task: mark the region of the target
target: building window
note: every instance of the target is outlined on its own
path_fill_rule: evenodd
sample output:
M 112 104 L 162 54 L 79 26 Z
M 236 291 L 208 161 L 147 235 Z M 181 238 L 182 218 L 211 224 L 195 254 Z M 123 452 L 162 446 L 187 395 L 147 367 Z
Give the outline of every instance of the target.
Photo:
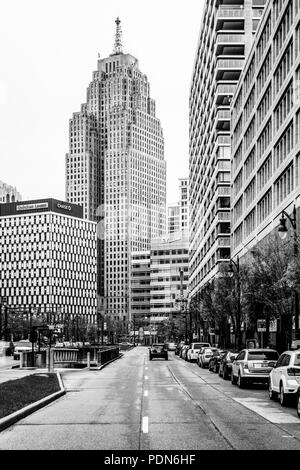
M 255 213 L 256 215 L 255 208 L 254 208 L 245 219 L 245 224 L 244 222 L 245 230 L 245 237 L 247 237 L 251 233 L 254 231 L 255 227 Z
M 286 158 L 287 158 L 291 151 L 293 147 L 293 123 L 291 123 L 285 131 L 275 146 L 274 151 L 274 161 L 275 169 L 277 169 Z
M 260 168 L 258 172 L 258 191 L 261 191 L 272 176 L 272 154 L 270 154 Z
M 272 193 L 271 188 L 260 201 L 257 206 L 258 218 L 258 224 L 262 223 L 272 211 Z
M 278 205 L 293 191 L 294 187 L 294 166 L 292 163 L 285 171 L 277 180 L 275 183 L 275 192 L 276 204 Z

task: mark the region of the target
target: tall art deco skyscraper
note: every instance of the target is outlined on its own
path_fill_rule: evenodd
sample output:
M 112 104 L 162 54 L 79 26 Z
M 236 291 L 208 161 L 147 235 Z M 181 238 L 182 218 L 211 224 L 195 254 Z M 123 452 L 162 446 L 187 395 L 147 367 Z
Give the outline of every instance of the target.
M 156 118 L 155 102 L 150 96 L 150 86 L 146 75 L 141 72 L 136 58 L 122 51 L 120 19 L 117 19 L 114 51 L 109 57 L 98 60 L 98 67 L 87 90 L 87 102 L 81 106 L 81 111 L 73 114 L 69 128 L 69 152 L 66 156 L 66 196 L 67 200 L 84 206 L 84 217 L 98 221 L 99 250 L 98 269 L 98 293 L 103 302 L 103 310 L 114 319 L 125 321 L 130 319 L 130 296 L 131 252 L 150 249 L 150 240 L 163 235 L 165 224 L 166 184 L 166 164 L 164 158 L 164 140 L 160 121 Z

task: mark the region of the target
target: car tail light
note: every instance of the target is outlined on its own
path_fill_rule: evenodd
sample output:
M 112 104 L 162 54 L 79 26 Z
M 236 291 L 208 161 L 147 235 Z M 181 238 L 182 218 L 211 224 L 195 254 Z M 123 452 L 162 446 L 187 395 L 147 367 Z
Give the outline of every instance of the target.
M 300 368 L 288 368 L 287 370 L 287 374 L 290 376 L 300 376 Z
M 194 352 L 194 350 L 192 348 L 191 351 L 192 355 Z
M 241 365 L 243 366 L 242 367 L 245 369 L 249 369 L 248 364 L 249 363 L 245 363 Z

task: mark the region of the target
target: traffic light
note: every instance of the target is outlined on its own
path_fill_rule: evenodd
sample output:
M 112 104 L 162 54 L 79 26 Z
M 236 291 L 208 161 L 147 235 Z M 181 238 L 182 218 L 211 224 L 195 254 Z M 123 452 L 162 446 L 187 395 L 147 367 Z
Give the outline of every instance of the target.
M 38 338 L 38 336 L 37 327 L 32 327 L 31 332 L 29 338 L 30 342 L 32 343 L 36 343 Z

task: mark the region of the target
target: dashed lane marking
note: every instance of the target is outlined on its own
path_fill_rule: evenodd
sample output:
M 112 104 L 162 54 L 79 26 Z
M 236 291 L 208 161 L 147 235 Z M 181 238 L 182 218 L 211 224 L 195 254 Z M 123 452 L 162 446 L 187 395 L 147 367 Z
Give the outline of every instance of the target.
M 148 376 L 146 374 L 145 379 L 146 380 L 148 380 Z
M 144 393 L 144 397 L 148 397 L 148 390 L 145 390 Z
M 261 416 L 272 423 L 277 424 L 299 423 L 299 418 L 295 416 L 295 417 L 286 412 L 282 409 L 277 407 L 274 403 L 268 402 L 263 399 L 254 398 L 250 397 L 242 398 L 238 398 L 232 397 L 233 400 L 237 402 Z
M 148 433 L 148 417 L 143 417 L 142 424 L 142 430 L 144 434 Z

